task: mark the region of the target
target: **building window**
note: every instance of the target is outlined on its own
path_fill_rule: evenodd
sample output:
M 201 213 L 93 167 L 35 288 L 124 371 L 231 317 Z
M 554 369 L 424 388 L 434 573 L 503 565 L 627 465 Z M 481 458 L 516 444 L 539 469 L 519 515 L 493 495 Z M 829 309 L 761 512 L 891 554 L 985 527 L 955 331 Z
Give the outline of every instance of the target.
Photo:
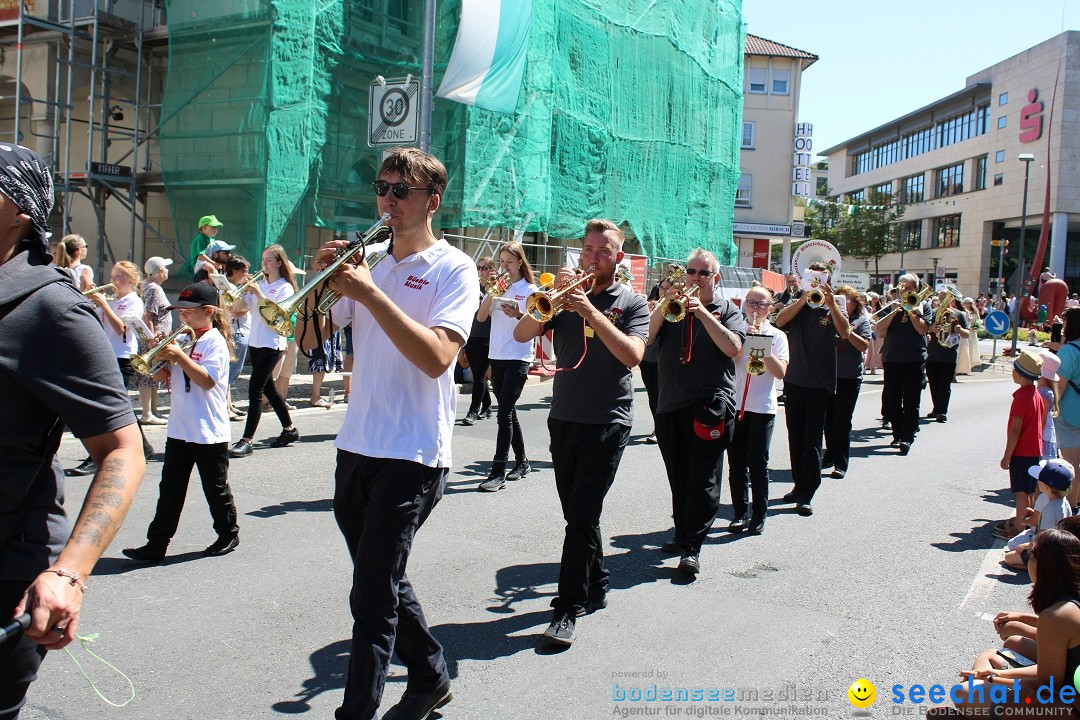
M 939 169 L 937 172 L 937 192 L 936 197 L 941 197 L 963 193 L 963 177 L 964 163 L 959 163 L 955 165 Z
M 952 247 L 957 247 L 960 243 L 960 224 L 961 216 L 959 214 L 937 218 L 934 221 L 933 247 L 937 248 Z
M 998 104 L 1000 106 L 1007 105 L 1009 97 L 1009 92 L 1004 92 L 999 95 Z
M 848 202 L 854 204 L 863 204 L 865 201 L 865 190 L 859 190 L 848 193 Z
M 933 149 L 933 129 L 929 127 L 918 131 L 904 135 L 902 139 L 902 159 L 908 159 L 929 152 Z
M 1004 162 L 1005 158 L 1005 152 L 1002 150 L 998 150 L 995 155 L 995 162 L 1000 163 Z
M 1003 116 L 999 117 L 997 123 L 997 128 L 1000 129 L 1007 127 L 1007 116 Z
M 936 127 L 936 148 L 942 148 L 986 133 L 988 129 L 989 111 L 989 105 L 983 105 L 938 123 Z
M 767 68 L 761 67 L 756 67 L 750 66 L 746 70 L 748 89 L 748 93 L 762 94 L 766 93 Z
M 875 186 L 873 189 L 873 193 L 875 197 L 875 202 L 880 203 L 892 204 L 892 182 L 888 182 Z
M 1003 173 L 999 173 L 994 175 L 993 184 L 995 186 L 1001 186 L 1003 183 Z
M 922 246 L 922 221 L 901 222 L 899 230 L 900 246 L 904 251 L 913 250 L 919 250 Z
M 740 176 L 735 203 L 735 207 L 740 207 L 747 208 L 751 207 L 752 193 L 752 175 L 743 173 Z
M 988 157 L 984 155 L 975 159 L 974 174 L 974 190 L 984 190 L 986 188 Z
M 924 200 L 924 174 L 914 175 L 903 179 L 902 183 L 901 203 L 905 205 L 921 202 Z
M 790 69 L 774 69 L 772 75 L 772 94 L 787 95 L 789 92 L 789 85 Z
M 826 193 L 828 188 L 828 177 L 818 177 L 816 180 L 816 195 L 820 196 Z
M 747 149 L 754 149 L 755 131 L 755 122 L 743 122 L 742 143 L 741 147 Z

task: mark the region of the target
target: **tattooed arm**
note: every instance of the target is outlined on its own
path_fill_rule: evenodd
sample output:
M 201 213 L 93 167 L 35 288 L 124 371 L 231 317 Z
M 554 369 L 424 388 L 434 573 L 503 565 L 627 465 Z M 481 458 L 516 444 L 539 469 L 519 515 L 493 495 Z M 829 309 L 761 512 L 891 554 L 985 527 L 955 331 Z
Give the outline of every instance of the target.
M 145 472 L 145 462 L 140 434 L 135 424 L 120 429 L 82 440 L 99 469 L 90 485 L 70 538 L 55 562 L 35 579 L 15 611 L 15 616 L 29 611 L 33 619 L 25 634 L 47 649 L 61 649 L 74 639 L 84 591 L 69 578 L 53 571 L 61 568 L 79 576 L 81 585 L 86 583 L 94 566 L 115 535 L 124 519 Z

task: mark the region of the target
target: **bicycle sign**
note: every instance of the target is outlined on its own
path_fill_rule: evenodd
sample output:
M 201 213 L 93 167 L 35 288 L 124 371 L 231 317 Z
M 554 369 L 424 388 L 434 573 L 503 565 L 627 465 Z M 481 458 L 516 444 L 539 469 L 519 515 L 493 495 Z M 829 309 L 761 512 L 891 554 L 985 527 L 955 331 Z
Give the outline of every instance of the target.
M 371 84 L 369 99 L 368 145 L 372 146 L 413 144 L 417 142 L 419 118 L 419 80 L 408 78 L 387 80 L 383 83 L 376 81 Z

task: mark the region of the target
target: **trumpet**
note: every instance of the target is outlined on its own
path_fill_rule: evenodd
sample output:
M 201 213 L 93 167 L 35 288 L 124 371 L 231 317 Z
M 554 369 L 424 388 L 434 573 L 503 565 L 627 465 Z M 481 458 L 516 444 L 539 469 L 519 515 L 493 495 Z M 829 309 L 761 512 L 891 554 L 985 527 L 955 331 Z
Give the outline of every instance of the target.
M 324 315 L 328 314 L 331 309 L 340 299 L 341 295 L 328 287 L 317 305 L 316 312 Z M 369 270 L 373 268 L 386 257 L 387 252 L 374 252 L 364 258 L 368 265 Z
M 489 277 L 484 286 L 485 293 L 495 297 L 503 295 L 509 288 L 512 284 L 511 278 L 509 272 L 503 269 L 501 269 Z
M 307 302 L 308 298 L 325 285 L 332 275 L 348 262 L 365 252 L 366 245 L 370 242 L 380 242 L 391 233 L 391 229 L 384 224 L 390 219 L 390 213 L 385 213 L 362 235 L 358 232 L 358 238 L 342 249 L 324 269 L 316 273 L 292 296 L 282 305 L 267 299 L 260 299 L 258 306 L 260 316 L 275 333 L 286 337 L 293 332 L 295 325 L 291 316 Z M 341 297 L 335 295 L 334 303 Z M 319 307 L 323 307 L 324 303 L 320 300 Z M 330 302 L 324 309 L 329 310 Z
M 167 361 L 154 362 L 155 357 L 167 346 L 184 334 L 193 337 L 194 333 L 190 326 L 182 324 L 178 329 L 163 339 L 155 346 L 141 355 L 135 355 L 130 358 L 130 362 L 135 371 L 144 376 L 152 377 L 168 364 Z M 193 340 L 180 345 L 185 350 L 193 344 Z
M 681 322 L 685 318 L 689 299 L 696 296 L 700 290 L 700 286 L 696 285 L 695 286 L 675 297 L 663 299 L 660 304 L 660 311 L 664 316 L 665 320 L 669 322 Z
M 935 294 L 935 290 L 929 286 L 925 286 L 921 291 L 911 291 L 903 295 L 903 302 L 902 306 L 905 312 L 912 312 L 918 310 L 924 301 Z
M 824 293 L 820 289 L 814 288 L 808 292 L 807 299 L 807 304 L 810 308 L 815 309 L 821 308 L 824 305 L 825 299 Z
M 526 313 L 535 320 L 542 323 L 548 322 L 563 309 L 561 302 L 568 293 L 580 286 L 593 283 L 595 277 L 595 273 L 590 265 L 590 269 L 587 273 L 579 268 L 575 268 L 578 277 L 568 284 L 554 291 L 538 291 L 529 295 L 526 301 Z
M 227 306 L 231 306 L 237 303 L 243 295 L 244 290 L 251 285 L 256 284 L 264 279 L 265 273 L 261 271 L 233 289 L 224 291 L 221 296 Z
M 749 355 L 746 368 L 747 372 L 751 375 L 758 376 L 763 375 L 767 370 L 763 356 L 763 351 L 758 353 L 751 349 Z M 755 313 L 753 319 L 755 324 L 747 330 L 747 335 L 761 335 L 760 330 L 761 326 L 757 321 L 757 313 Z
M 92 294 L 101 293 L 108 299 L 115 297 L 116 288 L 114 284 L 110 283 L 103 285 L 97 286 L 81 292 L 83 296 L 88 296 Z M 108 294 L 110 290 L 112 294 Z

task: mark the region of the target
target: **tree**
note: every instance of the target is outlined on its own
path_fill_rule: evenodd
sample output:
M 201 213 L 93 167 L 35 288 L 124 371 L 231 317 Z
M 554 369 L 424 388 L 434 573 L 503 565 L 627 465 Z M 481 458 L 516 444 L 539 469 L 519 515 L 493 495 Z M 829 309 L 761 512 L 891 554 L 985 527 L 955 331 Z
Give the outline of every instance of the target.
M 841 254 L 861 260 L 874 262 L 875 276 L 879 275 L 879 262 L 881 257 L 900 250 L 899 223 L 906 209 L 897 198 L 872 191 L 865 202 L 849 205 L 830 202 L 817 203 L 807 211 L 807 217 L 811 224 L 811 236 L 826 240 L 836 246 Z M 830 190 L 824 189 L 822 197 L 830 196 Z

